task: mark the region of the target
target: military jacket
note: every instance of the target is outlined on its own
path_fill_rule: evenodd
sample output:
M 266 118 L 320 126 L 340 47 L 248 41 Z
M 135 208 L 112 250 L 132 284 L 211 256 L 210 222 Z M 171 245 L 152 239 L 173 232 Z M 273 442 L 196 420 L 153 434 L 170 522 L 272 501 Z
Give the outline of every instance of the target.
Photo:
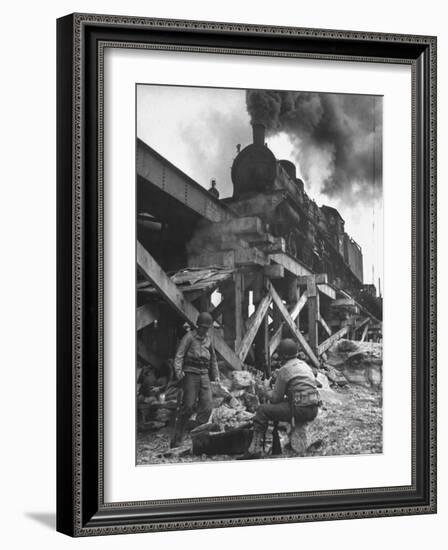
M 216 355 L 210 336 L 207 333 L 204 337 L 200 337 L 195 330 L 185 333 L 180 343 L 175 356 L 174 365 L 175 374 L 179 378 L 182 373 L 208 374 L 211 380 L 219 380 L 219 373 Z
M 300 392 L 317 391 L 317 386 L 315 376 L 310 366 L 297 358 L 294 358 L 287 361 L 277 372 L 277 377 L 270 397 L 271 403 L 278 403 L 284 400 L 285 396 L 287 396 L 291 385 L 294 384 L 294 390 Z

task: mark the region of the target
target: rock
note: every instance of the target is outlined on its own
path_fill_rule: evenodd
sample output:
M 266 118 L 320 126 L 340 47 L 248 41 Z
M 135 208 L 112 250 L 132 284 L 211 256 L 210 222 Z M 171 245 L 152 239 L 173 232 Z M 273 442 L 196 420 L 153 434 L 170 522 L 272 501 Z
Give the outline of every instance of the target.
M 218 424 L 222 430 L 229 428 L 236 428 L 243 424 L 247 423 L 249 421 L 253 418 L 254 414 L 250 412 L 244 410 L 242 407 L 238 409 L 232 408 L 225 404 L 217 409 L 213 410 L 211 421 Z
M 222 397 L 214 397 L 213 400 L 213 407 L 214 409 L 218 408 L 223 404 L 224 400 L 224 398 Z
M 235 397 L 232 397 L 228 403 L 229 407 L 236 410 L 242 409 L 243 407 L 242 403 Z
M 238 422 L 245 423 L 249 421 L 253 418 L 254 415 L 255 414 L 248 411 L 242 410 L 237 413 L 236 418 Z
M 255 413 L 259 405 L 260 405 L 260 401 L 257 395 L 249 392 L 246 392 L 243 397 L 243 402 L 246 408 L 249 412 L 251 412 Z
M 233 380 L 232 389 L 245 389 L 253 386 L 255 382 L 255 378 L 253 374 L 248 371 L 244 371 L 240 370 L 241 371 L 233 371 Z
M 373 363 L 366 361 L 361 362 L 363 363 L 351 364 L 346 365 L 342 372 L 347 380 L 351 383 L 367 386 L 380 387 L 382 380 L 382 376 L 381 367 Z
M 350 340 L 341 339 L 337 344 L 337 352 L 348 353 L 357 351 L 359 347 L 358 343 L 355 342 Z
M 321 389 L 327 390 L 325 389 L 330 389 L 330 387 L 328 379 L 326 375 L 320 372 L 318 372 L 316 378 L 319 383 L 320 381 L 321 387 Z

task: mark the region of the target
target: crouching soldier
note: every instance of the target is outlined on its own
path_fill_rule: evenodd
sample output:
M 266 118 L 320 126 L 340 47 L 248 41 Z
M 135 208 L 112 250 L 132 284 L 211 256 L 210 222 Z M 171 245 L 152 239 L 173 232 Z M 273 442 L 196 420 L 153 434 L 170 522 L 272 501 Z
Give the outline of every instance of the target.
M 312 420 L 317 416 L 319 403 L 319 396 L 316 385 L 316 379 L 310 365 L 297 358 L 298 352 L 298 345 L 291 339 L 284 339 L 279 344 L 278 353 L 281 366 L 277 371 L 273 389 L 266 392 L 266 396 L 270 403 L 259 405 L 254 418 L 254 432 L 252 441 L 248 451 L 248 457 L 257 458 L 261 456 L 263 449 L 263 440 L 269 421 L 290 421 L 293 425 L 297 422 L 301 423 Z
M 212 396 L 210 380 L 219 381 L 219 372 L 214 348 L 209 333 L 213 323 L 213 317 L 208 313 L 204 312 L 199 314 L 197 321 L 197 328 L 185 334 L 180 343 L 175 356 L 174 365 L 175 376 L 178 380 L 182 380 L 183 397 L 181 411 L 176 423 L 177 440 L 181 442 L 188 420 L 196 409 L 196 425 L 208 422 L 212 409 Z

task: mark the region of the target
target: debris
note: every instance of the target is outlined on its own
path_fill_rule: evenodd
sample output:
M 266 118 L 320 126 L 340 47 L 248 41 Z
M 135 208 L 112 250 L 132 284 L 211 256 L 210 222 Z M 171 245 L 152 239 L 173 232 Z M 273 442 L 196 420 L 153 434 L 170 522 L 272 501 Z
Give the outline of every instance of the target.
M 250 372 L 241 370 L 242 371 L 233 371 L 233 380 L 232 389 L 245 389 L 255 385 L 255 379 L 254 375 Z
M 212 393 L 213 397 L 224 398 L 230 398 L 232 395 L 226 387 L 220 382 L 213 381 L 211 384 Z
M 352 351 L 340 351 L 340 341 L 327 351 L 327 360 L 316 376 L 320 385 L 319 392 L 322 403 L 317 418 L 291 432 L 289 422 L 279 424 L 279 438 L 283 451 L 283 456 L 316 456 L 382 453 L 382 395 L 381 388 L 382 354 L 381 344 L 369 342 L 353 342 L 346 340 L 342 348 Z M 253 416 L 264 397 L 264 388 L 268 381 L 263 379 L 263 373 L 248 366 L 247 370 L 234 372 L 221 369 L 221 381 L 211 383 L 214 408 L 208 423 L 196 427 L 186 435 L 182 446 L 169 450 L 169 429 L 167 425 L 174 411 L 175 399 L 178 391 L 176 387 L 168 387 L 165 391 L 165 400 L 161 399 L 162 391 L 143 400 L 151 403 L 139 402 L 139 412 L 144 407 L 145 421 L 141 420 L 137 446 L 138 464 L 192 462 L 202 460 L 231 460 L 238 454 L 244 455 L 250 442 Z M 271 422 L 266 437 L 266 447 L 269 457 L 273 447 L 273 427 Z M 195 421 L 191 419 L 191 425 L 195 427 Z

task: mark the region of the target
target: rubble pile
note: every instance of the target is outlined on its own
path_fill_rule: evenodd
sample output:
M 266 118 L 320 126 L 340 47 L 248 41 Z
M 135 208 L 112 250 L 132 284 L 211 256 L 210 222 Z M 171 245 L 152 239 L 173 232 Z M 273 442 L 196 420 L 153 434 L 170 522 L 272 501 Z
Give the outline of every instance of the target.
M 211 382 L 213 401 L 213 410 L 209 422 L 219 426 L 220 432 L 238 428 L 245 425 L 251 421 L 263 395 L 263 374 L 255 369 L 248 367 L 249 370 L 230 372 L 227 376 L 223 374 L 220 382 Z M 155 379 L 150 370 L 144 377 L 139 389 L 138 401 L 139 421 L 140 427 L 146 430 L 158 430 L 168 425 L 172 422 L 178 403 L 178 386 L 174 381 L 166 384 L 166 380 Z
M 328 350 L 324 368 L 325 373 L 331 382 L 342 387 L 348 383 L 358 385 L 362 385 L 366 387 L 377 388 L 381 387 L 382 381 L 382 343 L 363 342 L 341 339 Z
M 152 372 L 150 371 L 143 377 L 143 381 L 140 387 L 137 399 L 138 417 L 140 427 L 149 430 L 158 430 L 165 427 L 172 422 L 177 406 L 178 394 L 179 390 L 176 384 L 172 383 L 167 383 L 166 379 L 153 379 Z
M 260 398 L 262 398 L 264 386 L 261 372 L 254 369 L 249 368 L 249 370 L 241 371 L 233 371 L 228 378 L 223 376 L 221 382 L 212 382 L 212 390 L 214 402 L 214 408 L 211 418 L 212 422 L 220 426 L 221 431 L 239 428 L 251 421 L 260 402 Z
M 227 460 L 246 451 L 251 438 L 253 417 L 259 405 L 265 401 L 266 390 L 269 382 L 263 379 L 263 373 L 251 367 L 241 371 L 232 371 L 220 364 L 221 378 L 220 382 L 211 382 L 213 410 L 207 423 L 190 429 L 182 446 L 174 449 L 170 449 L 170 437 L 180 396 L 177 382 L 155 377 L 151 373 L 141 379 L 138 398 L 139 421 L 138 452 L 138 464 L 160 462 L 188 462 L 198 460 Z M 382 452 L 382 344 L 376 343 L 339 340 L 325 353 L 323 365 L 317 377 L 322 405 L 315 420 L 306 425 L 307 456 L 368 454 Z M 279 434 L 284 456 L 297 456 L 289 447 L 291 425 L 287 422 L 279 422 Z M 268 453 L 272 443 L 272 425 L 266 434 L 265 447 Z

